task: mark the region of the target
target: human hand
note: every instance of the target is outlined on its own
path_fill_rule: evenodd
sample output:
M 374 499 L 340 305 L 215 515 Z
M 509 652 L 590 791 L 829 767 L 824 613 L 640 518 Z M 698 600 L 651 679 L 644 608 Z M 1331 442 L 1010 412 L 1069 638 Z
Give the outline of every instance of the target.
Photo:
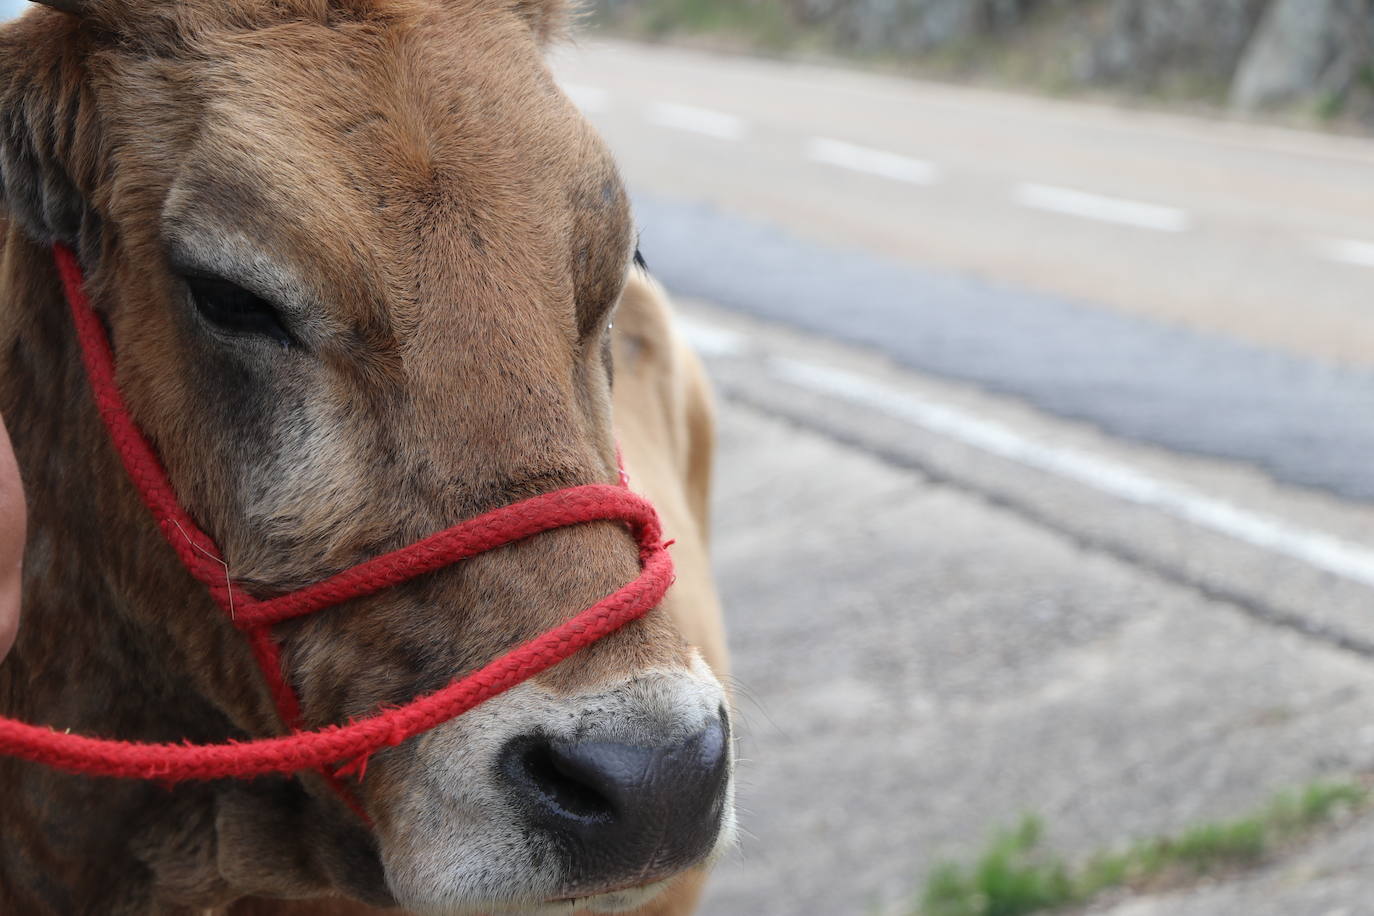
M 21 571 L 26 535 L 26 509 L 21 479 L 8 432 L 0 419 L 0 661 L 8 652 L 16 638 L 21 606 Z

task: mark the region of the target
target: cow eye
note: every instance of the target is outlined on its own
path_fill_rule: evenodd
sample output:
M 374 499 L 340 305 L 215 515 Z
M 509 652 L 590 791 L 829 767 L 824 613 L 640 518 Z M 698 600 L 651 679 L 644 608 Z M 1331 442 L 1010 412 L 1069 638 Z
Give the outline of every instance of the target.
M 229 281 L 215 277 L 190 277 L 185 278 L 195 306 L 204 319 L 222 330 L 237 334 L 265 336 L 286 348 L 296 344 L 275 307 L 265 299 Z

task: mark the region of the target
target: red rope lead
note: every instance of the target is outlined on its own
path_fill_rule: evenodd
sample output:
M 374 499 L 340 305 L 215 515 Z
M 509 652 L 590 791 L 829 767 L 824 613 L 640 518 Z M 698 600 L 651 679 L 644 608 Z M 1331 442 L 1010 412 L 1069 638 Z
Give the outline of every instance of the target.
M 281 669 L 278 648 L 268 629 L 271 625 L 379 591 L 465 559 L 556 528 L 596 521 L 627 522 L 639 545 L 642 570 L 639 577 L 571 619 L 432 694 L 348 724 L 272 738 L 209 745 L 140 743 L 88 737 L 0 717 L 0 753 L 78 773 L 171 782 L 194 779 L 241 778 L 319 768 L 350 804 L 356 804 L 325 766 L 365 758 L 465 713 L 481 703 L 546 670 L 651 610 L 661 602 L 674 576 L 653 505 L 622 487 L 591 485 L 563 489 L 502 507 L 304 588 L 273 599 L 257 600 L 229 579 L 221 551 L 182 508 L 156 452 L 130 416 L 116 383 L 113 355 L 105 331 L 86 297 L 80 267 L 71 251 L 58 244 L 54 254 L 72 312 L 91 389 L 103 421 L 129 475 L 177 556 L 248 638 L 285 724 L 299 727 L 299 703 Z
M 82 272 L 73 252 L 64 245 L 54 245 L 54 255 L 70 308 L 91 391 L 107 430 L 129 476 L 169 542 L 187 569 L 199 580 L 213 590 L 225 591 L 224 561 L 215 543 L 205 535 L 180 505 L 157 455 L 126 409 L 116 382 L 113 355 L 107 336 L 85 293 Z
M 257 623 L 273 624 L 328 607 L 347 599 L 370 594 L 514 541 L 573 524 L 601 520 L 621 520 L 645 531 L 656 543 L 660 536 L 658 519 L 651 504 L 630 492 L 610 485 L 591 485 L 555 491 L 500 508 L 426 538 L 407 547 L 364 562 L 327 579 L 266 602 L 249 600 L 247 607 L 236 607 L 236 616 L 246 625 Z
M 113 741 L 68 734 L 8 719 L 0 719 L 0 752 L 74 772 L 119 777 L 174 781 L 231 777 L 246 778 L 271 773 L 289 773 L 353 759 L 399 743 L 458 716 L 556 664 L 636 618 L 660 601 L 672 579 L 671 562 L 662 548 L 652 551 L 640 577 L 569 621 L 433 694 L 356 722 L 281 737 L 210 745 L 154 744 Z

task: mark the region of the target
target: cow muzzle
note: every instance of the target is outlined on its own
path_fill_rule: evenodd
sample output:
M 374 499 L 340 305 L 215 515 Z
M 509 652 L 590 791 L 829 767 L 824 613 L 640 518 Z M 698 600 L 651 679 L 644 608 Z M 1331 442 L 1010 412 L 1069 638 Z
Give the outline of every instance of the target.
M 584 909 L 614 911 L 642 905 L 679 872 L 717 857 L 734 839 L 732 732 L 723 691 L 704 664 L 699 662 L 690 671 L 648 672 L 592 695 L 557 696 L 529 682 L 421 738 L 415 754 L 387 784 L 404 788 L 380 807 L 389 812 L 378 819 L 388 880 L 400 905 L 420 911 L 450 914 L 486 912 L 559 913 Z
M 699 733 L 668 745 L 652 743 L 656 736 L 646 734 L 640 743 L 523 736 L 513 740 L 501 755 L 500 768 L 528 823 L 556 838 L 573 864 L 573 872 L 585 890 L 620 881 L 664 878 L 704 857 L 713 844 L 718 831 L 727 773 L 727 724 L 723 716 L 709 722 Z

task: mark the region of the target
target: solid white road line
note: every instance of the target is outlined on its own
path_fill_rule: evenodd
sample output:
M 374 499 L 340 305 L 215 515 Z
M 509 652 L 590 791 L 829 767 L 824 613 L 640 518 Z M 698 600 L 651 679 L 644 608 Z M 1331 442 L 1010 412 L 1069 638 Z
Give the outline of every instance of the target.
M 981 418 L 963 409 L 920 398 L 875 380 L 846 371 L 787 358 L 773 358 L 766 363 L 773 376 L 795 386 L 877 410 L 931 432 L 1025 466 L 1047 472 L 1117 498 L 1151 508 L 1187 522 L 1355 582 L 1374 587 L 1374 550 L 1327 534 L 1241 508 L 1184 485 L 1158 478 L 1116 461 L 1083 450 L 1037 442 L 1004 425 Z M 708 356 L 745 356 L 752 349 L 747 339 L 735 331 L 680 317 L 677 324 L 692 345 Z
M 1018 203 L 1028 208 L 1122 225 L 1168 232 L 1181 232 L 1189 227 L 1189 218 L 1186 212 L 1178 209 L 1130 200 L 1099 195 L 1083 191 L 1034 183 L 1023 183 L 1016 186 L 1015 197 Z
M 1347 239 L 1324 239 L 1318 241 L 1318 249 L 1320 254 L 1327 259 L 1346 264 L 1368 267 L 1374 267 L 1374 243 L 1363 241 Z
M 881 150 L 864 147 L 825 137 L 813 137 L 807 142 L 806 155 L 811 161 L 918 185 L 929 185 L 938 181 L 939 173 L 932 163 Z
M 1128 466 L 1081 450 L 1045 444 L 1028 439 L 1007 426 L 981 419 L 959 408 L 920 399 L 884 384 L 845 371 L 788 359 L 775 359 L 770 365 L 776 375 L 791 384 L 878 410 L 928 430 L 1017 463 L 1048 472 L 1118 498 L 1146 506 L 1191 523 L 1361 584 L 1374 586 L 1374 550 L 1275 518 L 1247 511 L 1193 489 L 1145 474 Z
M 744 120 L 733 115 L 708 109 L 668 102 L 657 102 L 647 106 L 646 117 L 650 122 L 659 126 L 696 133 L 724 140 L 740 140 L 747 129 Z
M 575 105 L 585 113 L 597 113 L 606 111 L 610 106 L 610 93 L 602 88 L 572 83 L 562 83 L 563 91 Z

